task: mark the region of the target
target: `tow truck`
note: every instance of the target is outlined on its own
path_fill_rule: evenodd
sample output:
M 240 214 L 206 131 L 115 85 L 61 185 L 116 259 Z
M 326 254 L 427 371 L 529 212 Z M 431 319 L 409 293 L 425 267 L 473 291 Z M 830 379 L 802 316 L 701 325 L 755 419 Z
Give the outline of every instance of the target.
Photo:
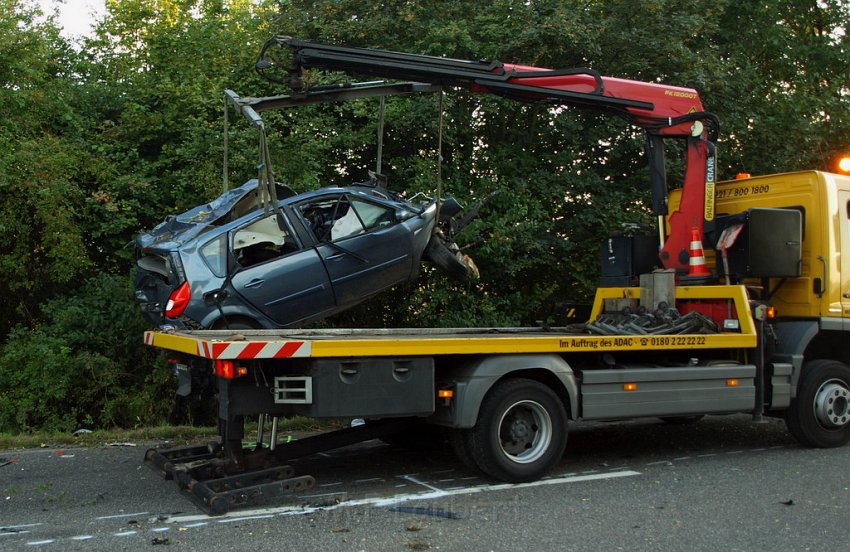
M 645 132 L 653 212 L 659 217 L 658 235 L 614 235 L 600 246 L 602 274 L 588 322 L 561 327 L 242 330 L 152 330 L 145 333 L 145 344 L 167 351 L 176 362 L 205 361 L 217 384 L 220 440 L 210 445 L 148 450 L 145 459 L 210 514 L 312 487 L 316 481 L 308 474 L 295 475 L 289 460 L 370 439 L 421 430 L 426 424 L 444 428 L 450 445 L 462 462 L 497 480 L 520 482 L 541 478 L 563 457 L 570 422 L 650 417 L 689 422 L 708 414 L 751 413 L 754 420 L 782 415 L 792 436 L 808 447 L 837 447 L 850 441 L 850 354 L 842 344 L 850 325 L 850 178 L 816 171 L 772 175 L 717 183 L 716 174 L 717 117 L 705 111 L 695 89 L 607 77 L 589 69 L 548 69 L 490 61 L 468 61 L 381 50 L 327 45 L 275 36 L 261 50 L 256 69 L 262 75 L 289 88 L 285 95 L 246 99 L 229 90 L 227 98 L 262 131 L 262 111 L 316 103 L 461 88 L 527 102 L 605 111 L 622 117 Z M 367 423 L 285 443 L 277 442 L 277 420 L 294 414 L 318 418 L 361 418 Z M 687 153 L 684 183 L 668 194 L 663 141 L 684 141 Z M 304 74 L 311 68 L 404 81 L 310 87 Z M 257 417 L 257 445 L 245 446 L 245 421 Z M 268 194 L 275 205 L 273 181 L 267 173 Z

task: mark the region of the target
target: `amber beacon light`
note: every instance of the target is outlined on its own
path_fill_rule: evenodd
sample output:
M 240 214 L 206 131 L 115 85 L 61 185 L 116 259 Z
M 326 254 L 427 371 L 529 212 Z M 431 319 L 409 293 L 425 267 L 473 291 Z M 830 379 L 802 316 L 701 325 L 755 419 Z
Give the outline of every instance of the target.
M 836 160 L 835 166 L 838 172 L 842 174 L 850 174 L 850 153 L 839 156 Z

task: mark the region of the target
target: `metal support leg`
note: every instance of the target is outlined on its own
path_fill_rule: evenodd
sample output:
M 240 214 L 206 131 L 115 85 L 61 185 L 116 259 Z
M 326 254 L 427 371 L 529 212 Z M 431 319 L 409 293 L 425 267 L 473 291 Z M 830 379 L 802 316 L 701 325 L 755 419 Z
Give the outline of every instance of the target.
M 278 425 L 279 417 L 275 416 L 272 419 L 272 424 L 270 440 L 269 448 L 273 451 L 275 449 L 277 441 Z

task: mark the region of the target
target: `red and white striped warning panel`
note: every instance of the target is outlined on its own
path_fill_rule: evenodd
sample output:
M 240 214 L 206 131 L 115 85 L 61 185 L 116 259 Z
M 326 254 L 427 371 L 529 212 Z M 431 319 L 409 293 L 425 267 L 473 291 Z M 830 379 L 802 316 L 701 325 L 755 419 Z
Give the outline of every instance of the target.
M 236 360 L 309 357 L 312 353 L 312 342 L 303 340 L 241 341 L 213 341 L 191 336 L 153 331 L 145 331 L 144 340 L 146 345 L 189 354 L 209 359 Z
M 311 343 L 307 341 L 277 341 L 267 342 L 261 341 L 239 342 L 213 342 L 201 340 L 198 344 L 198 355 L 204 358 L 228 360 L 242 359 L 240 360 L 255 359 L 284 358 L 309 357 L 312 349 Z

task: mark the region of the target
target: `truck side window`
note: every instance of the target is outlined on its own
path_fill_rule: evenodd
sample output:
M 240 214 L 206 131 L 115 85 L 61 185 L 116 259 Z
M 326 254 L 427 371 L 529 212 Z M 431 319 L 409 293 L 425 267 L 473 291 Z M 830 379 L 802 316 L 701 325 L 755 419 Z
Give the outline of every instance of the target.
M 301 249 L 289 230 L 281 230 L 278 224 L 277 215 L 273 213 L 236 231 L 233 240 L 233 249 L 237 260 L 242 267 L 252 266 L 287 254 Z

